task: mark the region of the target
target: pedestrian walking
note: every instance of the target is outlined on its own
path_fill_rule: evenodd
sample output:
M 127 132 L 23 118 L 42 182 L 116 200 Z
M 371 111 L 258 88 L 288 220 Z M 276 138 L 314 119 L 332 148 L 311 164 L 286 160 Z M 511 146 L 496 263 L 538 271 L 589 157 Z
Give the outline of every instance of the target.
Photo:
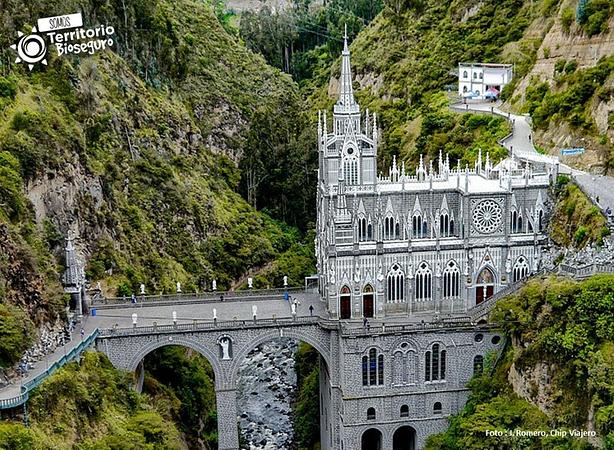
M 84 337 L 85 332 L 83 328 L 81 328 L 80 333 L 81 339 L 85 338 Z
M 368 322 L 367 318 L 363 318 L 363 328 L 366 329 L 367 323 Z
M 314 316 L 313 315 L 314 308 L 313 305 L 311 305 L 309 306 L 310 316 Z

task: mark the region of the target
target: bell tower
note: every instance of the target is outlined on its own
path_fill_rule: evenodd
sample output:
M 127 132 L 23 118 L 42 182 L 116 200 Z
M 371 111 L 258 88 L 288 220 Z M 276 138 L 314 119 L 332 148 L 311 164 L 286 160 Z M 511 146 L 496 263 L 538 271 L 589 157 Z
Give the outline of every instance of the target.
M 348 44 L 346 27 L 339 82 L 339 96 L 333 110 L 332 133 L 328 134 L 328 126 L 326 112 L 319 116 L 319 176 L 320 182 L 327 186 L 336 186 L 343 185 L 348 188 L 358 185 L 372 185 L 376 183 L 377 130 L 375 113 L 371 118 L 368 109 L 362 121 L 360 107 L 355 99 L 353 90 L 350 55 Z

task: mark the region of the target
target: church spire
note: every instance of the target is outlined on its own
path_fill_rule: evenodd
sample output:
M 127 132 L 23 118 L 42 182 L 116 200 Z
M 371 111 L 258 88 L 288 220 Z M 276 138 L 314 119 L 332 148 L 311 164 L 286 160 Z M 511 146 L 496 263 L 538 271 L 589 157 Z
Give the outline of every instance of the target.
M 340 86 L 339 97 L 335 107 L 335 112 L 339 112 L 354 113 L 359 111 L 359 107 L 354 98 L 352 79 L 349 46 L 348 48 L 347 24 L 345 25 L 344 42 L 344 47 L 342 53 L 342 58 L 340 80 Z

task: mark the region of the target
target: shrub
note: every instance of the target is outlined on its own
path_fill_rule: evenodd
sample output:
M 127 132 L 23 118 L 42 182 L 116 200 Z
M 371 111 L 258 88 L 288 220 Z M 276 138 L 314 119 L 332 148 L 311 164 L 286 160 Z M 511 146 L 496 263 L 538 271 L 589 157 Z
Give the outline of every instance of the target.
M 579 246 L 585 239 L 588 234 L 588 229 L 584 226 L 580 226 L 576 231 L 574 235 L 574 239 L 575 243 Z
M 570 8 L 566 8 L 562 11 L 560 19 L 563 30 L 567 33 L 571 32 L 570 31 L 571 24 L 573 23 L 574 19 L 574 13 L 572 9 Z
M 17 91 L 17 86 L 15 77 L 8 77 L 8 78 L 0 76 L 0 98 L 5 98 L 14 99 Z
M 20 424 L 14 423 L 0 423 L 0 448 L 7 450 L 31 450 L 38 447 L 35 446 L 35 434 L 29 429 Z
M 578 65 L 577 61 L 572 59 L 572 60 L 566 62 L 565 66 L 564 67 L 564 72 L 567 74 L 573 73 L 577 69 Z
M 25 313 L 18 308 L 7 304 L 0 304 L 0 367 L 7 367 L 18 361 L 22 354 L 28 347 L 32 340 L 34 328 L 32 323 Z
M 566 60 L 564 59 L 560 59 L 556 61 L 554 69 L 555 73 L 562 73 L 566 64 Z

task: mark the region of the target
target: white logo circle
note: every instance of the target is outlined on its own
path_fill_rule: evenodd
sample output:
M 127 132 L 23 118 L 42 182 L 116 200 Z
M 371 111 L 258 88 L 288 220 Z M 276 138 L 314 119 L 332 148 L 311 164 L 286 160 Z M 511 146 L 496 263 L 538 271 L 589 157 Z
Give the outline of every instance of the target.
M 20 59 L 29 64 L 32 64 L 40 62 L 46 57 L 47 47 L 45 42 L 41 36 L 37 34 L 32 34 L 30 35 L 25 35 L 18 40 L 17 47 L 17 52 Z

